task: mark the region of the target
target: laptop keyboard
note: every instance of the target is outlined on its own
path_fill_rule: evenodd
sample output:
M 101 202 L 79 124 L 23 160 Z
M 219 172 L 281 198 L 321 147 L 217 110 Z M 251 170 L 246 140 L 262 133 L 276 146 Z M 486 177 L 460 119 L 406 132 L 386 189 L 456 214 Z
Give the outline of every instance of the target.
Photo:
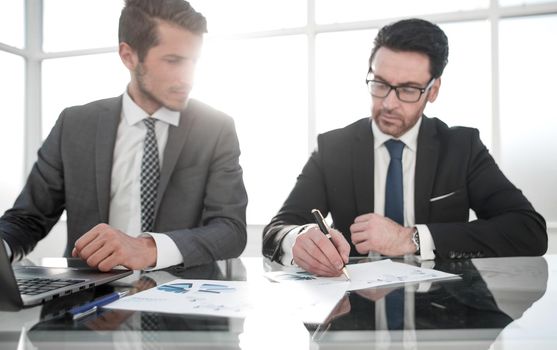
M 56 289 L 65 287 L 82 282 L 85 280 L 73 279 L 63 279 L 41 278 L 17 278 L 17 283 L 21 294 L 30 295 L 36 295 Z

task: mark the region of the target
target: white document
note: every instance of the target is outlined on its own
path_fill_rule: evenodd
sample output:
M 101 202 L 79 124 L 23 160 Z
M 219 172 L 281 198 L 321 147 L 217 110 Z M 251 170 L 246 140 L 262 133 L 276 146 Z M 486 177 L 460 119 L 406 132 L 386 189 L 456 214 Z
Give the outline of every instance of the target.
M 431 269 L 414 266 L 403 263 L 393 262 L 390 259 L 359 264 L 346 265 L 351 279 L 349 289 L 355 290 L 396 284 L 429 281 L 443 279 L 459 278 L 457 275 Z
M 193 280 L 176 279 L 170 282 L 152 288 L 130 296 L 125 297 L 105 306 L 105 308 L 178 314 L 187 314 L 210 315 L 228 317 L 245 317 L 254 306 L 251 296 L 251 291 L 246 282 L 237 281 Z
M 304 323 L 320 323 L 324 322 L 331 312 L 346 293 L 348 284 L 347 282 L 340 282 L 338 283 L 324 285 L 317 283 L 305 283 L 301 284 L 293 283 L 271 283 L 266 287 L 267 305 L 261 305 L 261 309 L 274 315 L 279 315 L 286 319 L 290 319 L 294 318 Z M 281 301 L 269 304 L 269 301 Z
M 295 282 L 298 284 L 321 285 L 321 286 L 340 283 L 347 283 L 347 290 L 355 290 L 396 284 L 427 281 L 442 279 L 457 278 L 457 275 L 447 273 L 431 269 L 423 268 L 401 263 L 393 262 L 389 259 L 379 261 L 345 265 L 350 276 L 350 281 L 347 281 L 344 275 L 337 277 L 319 277 L 300 269 L 288 271 L 278 271 L 266 273 L 265 276 L 273 281 L 282 282 Z
M 347 283 L 338 283 L 326 286 L 312 285 L 301 285 L 291 288 L 287 285 L 262 281 L 265 283 L 252 283 L 241 281 L 197 280 L 176 279 L 172 281 L 123 298 L 105 306 L 104 308 L 177 314 L 192 314 L 242 318 L 264 314 L 272 314 L 278 318 L 289 319 L 294 318 L 305 323 L 319 323 L 323 322 L 337 303 L 345 295 Z M 274 302 L 281 299 L 283 302 Z

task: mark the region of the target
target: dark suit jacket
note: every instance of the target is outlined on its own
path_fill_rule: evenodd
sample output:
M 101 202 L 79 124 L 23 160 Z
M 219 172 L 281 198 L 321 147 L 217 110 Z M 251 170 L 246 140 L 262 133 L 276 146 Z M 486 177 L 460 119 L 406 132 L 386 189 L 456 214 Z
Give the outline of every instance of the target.
M 458 127 L 450 128 L 440 120 L 424 117 L 419 131 L 415 175 L 415 224 L 427 224 L 432 235 L 438 256 L 456 258 L 525 255 L 542 255 L 547 249 L 547 235 L 545 222 L 519 190 L 504 176 L 480 139 L 477 129 Z M 313 153 L 298 178 L 294 188 L 280 210 L 263 232 L 263 255 L 276 260 L 280 254 L 280 243 L 286 233 L 295 226 L 313 222 L 310 210 L 316 207 L 325 215 L 331 213 L 335 228 L 344 234 L 351 245 L 351 255 L 358 255 L 350 239 L 350 226 L 358 215 L 374 212 L 374 142 L 369 118 L 364 118 L 344 128 L 325 133 L 318 136 L 318 150 Z M 469 209 L 473 209 L 479 219 L 469 222 Z M 434 201 L 430 199 L 453 193 L 445 198 Z
M 179 127 L 169 126 L 168 140 L 164 152 L 156 205 L 154 231 L 167 234 L 176 244 L 183 256 L 185 266 L 197 265 L 240 255 L 246 245 L 246 230 L 245 213 L 247 198 L 239 162 L 240 151 L 233 121 L 230 117 L 196 100 L 190 100 L 186 109 L 181 113 Z M 112 163 L 118 123 L 121 117 L 122 96 L 64 109 L 51 132 L 38 152 L 38 159 L 33 167 L 26 184 L 12 209 L 8 210 L 0 220 L 0 235 L 7 241 L 16 257 L 28 253 L 51 229 L 65 209 L 67 213 L 68 240 L 65 255 L 69 255 L 77 239 L 97 224 L 108 222 Z

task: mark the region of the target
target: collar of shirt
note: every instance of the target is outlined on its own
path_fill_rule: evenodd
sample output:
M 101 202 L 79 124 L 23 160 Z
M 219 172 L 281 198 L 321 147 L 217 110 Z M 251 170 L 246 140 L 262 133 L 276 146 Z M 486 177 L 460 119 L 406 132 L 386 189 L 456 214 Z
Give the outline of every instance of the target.
M 127 124 L 131 126 L 141 121 L 145 118 L 149 117 L 148 113 L 146 112 L 133 101 L 126 90 L 123 96 L 123 104 L 122 108 L 123 116 L 126 120 Z M 180 116 L 180 112 L 176 111 L 172 111 L 164 107 L 161 107 L 150 116 L 171 125 L 175 126 L 179 126 Z
M 420 126 L 422 121 L 422 116 L 416 123 L 416 124 L 398 139 L 404 143 L 406 147 L 407 147 L 415 153 L 417 149 L 417 140 Z M 379 129 L 372 117 L 372 130 L 374 137 L 374 148 L 376 151 L 379 147 L 383 146 L 386 141 L 393 138 L 392 136 L 384 133 Z

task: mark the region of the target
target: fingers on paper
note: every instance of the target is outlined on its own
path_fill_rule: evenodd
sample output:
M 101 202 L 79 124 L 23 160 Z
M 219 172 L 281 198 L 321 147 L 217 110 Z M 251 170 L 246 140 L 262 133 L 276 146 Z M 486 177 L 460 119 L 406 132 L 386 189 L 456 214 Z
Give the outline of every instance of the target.
M 339 275 L 344 264 L 343 259 L 335 246 L 318 228 L 307 231 L 304 235 L 298 236 L 292 250 L 295 262 L 301 267 L 309 271 L 320 275 L 335 276 Z

